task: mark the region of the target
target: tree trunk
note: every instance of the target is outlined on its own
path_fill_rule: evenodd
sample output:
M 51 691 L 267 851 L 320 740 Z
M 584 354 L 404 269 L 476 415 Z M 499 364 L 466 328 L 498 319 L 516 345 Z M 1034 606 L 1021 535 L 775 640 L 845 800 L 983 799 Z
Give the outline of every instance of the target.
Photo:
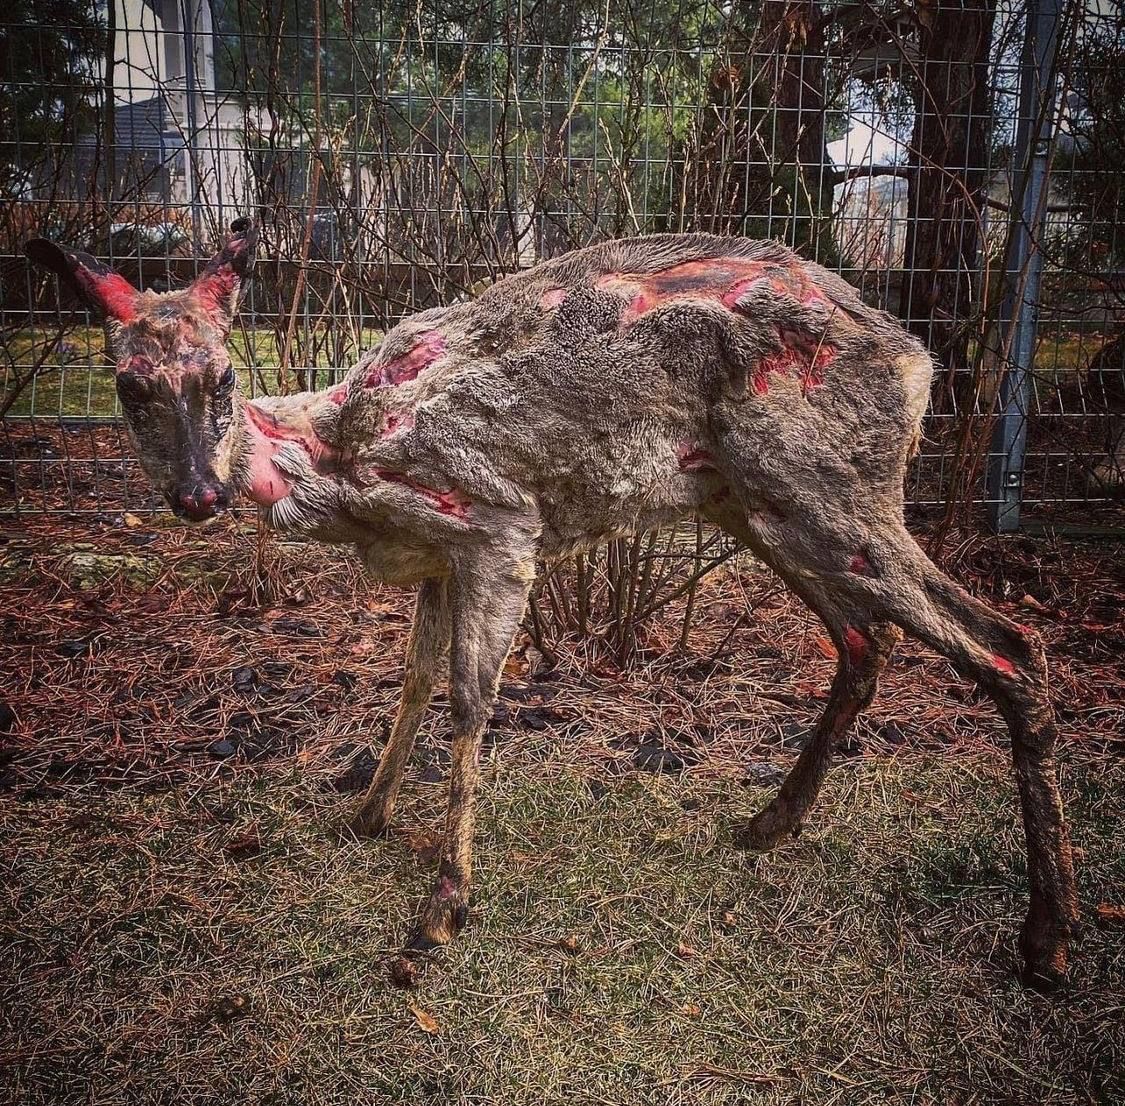
M 113 201 L 117 198 L 118 188 L 116 153 L 115 110 L 116 91 L 115 84 L 115 70 L 117 39 L 116 0 L 108 0 L 106 12 L 106 38 L 103 95 L 103 149 L 105 172 L 105 195 L 107 203 L 106 228 L 114 222 Z
M 978 252 L 981 242 L 981 220 L 988 183 L 988 151 L 990 112 L 988 74 L 996 0 L 974 0 L 970 3 L 917 0 L 914 11 L 918 22 L 920 79 L 915 84 L 915 120 L 911 146 L 904 276 L 898 311 L 909 327 L 938 356 L 948 373 L 968 368 L 969 328 L 963 325 L 978 297 Z
M 793 243 L 815 245 L 828 226 L 832 195 L 831 176 L 826 169 L 824 110 L 824 14 L 814 0 L 738 0 L 732 12 L 730 41 L 724 56 L 717 60 L 710 76 L 708 113 L 702 122 L 688 190 L 688 218 L 700 229 L 782 237 Z

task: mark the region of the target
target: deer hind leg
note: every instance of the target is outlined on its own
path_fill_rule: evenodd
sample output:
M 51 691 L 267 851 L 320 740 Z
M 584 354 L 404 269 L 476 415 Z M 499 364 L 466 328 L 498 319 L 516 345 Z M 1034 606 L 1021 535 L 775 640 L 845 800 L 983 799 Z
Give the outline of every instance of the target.
M 897 527 L 879 534 L 870 545 L 880 578 L 869 581 L 878 611 L 948 658 L 960 674 L 975 681 L 996 704 L 1009 729 L 1028 854 L 1030 908 L 1020 936 L 1027 984 L 1048 987 L 1065 979 L 1069 939 L 1077 930 L 1079 913 L 1071 847 L 1059 788 L 1055 761 L 1056 729 L 1049 697 L 1045 652 L 1037 635 L 996 612 L 941 573 L 905 530 Z
M 403 690 L 398 713 L 372 782 L 352 816 L 350 827 L 358 836 L 375 836 L 385 832 L 388 827 L 420 724 L 432 698 L 433 690 L 450 643 L 450 620 L 445 580 L 431 579 L 423 582 L 419 590 L 407 653 Z
M 897 628 L 886 623 L 873 621 L 846 622 L 834 611 L 822 610 L 817 611 L 825 622 L 838 652 L 837 668 L 826 707 L 809 740 L 775 796 L 753 819 L 734 830 L 735 844 L 758 851 L 769 851 L 785 838 L 798 833 L 803 819 L 816 800 L 830 765 L 834 746 L 845 735 L 857 716 L 874 698 L 878 677 L 901 635 Z
M 471 856 L 475 827 L 476 795 L 479 778 L 479 758 L 482 736 L 493 710 L 502 667 L 525 609 L 535 570 L 534 552 L 529 548 L 507 548 L 458 559 L 449 582 L 452 625 L 450 680 L 453 740 L 448 807 L 438 878 L 407 947 L 407 952 L 422 952 L 450 942 L 463 926 L 468 916 L 472 876 Z
M 814 804 L 829 769 L 834 745 L 845 735 L 859 713 L 869 705 L 876 693 L 877 681 L 902 633 L 893 624 L 873 618 L 864 602 L 853 603 L 842 590 L 834 587 L 830 577 L 813 577 L 801 571 L 799 545 L 789 550 L 783 540 L 764 540 L 765 535 L 746 512 L 728 500 L 709 512 L 709 517 L 768 564 L 824 623 L 837 649 L 837 668 L 824 711 L 809 739 L 774 799 L 750 821 L 734 829 L 735 844 L 758 851 L 768 851 L 786 837 L 798 833 L 803 819 Z
M 801 520 L 774 512 L 748 512 L 727 505 L 714 519 L 757 552 L 798 590 L 824 595 L 878 654 L 877 637 L 863 628 L 893 623 L 944 655 L 962 675 L 975 681 L 997 705 L 1008 726 L 1028 852 L 1030 908 L 1020 937 L 1027 983 L 1047 987 L 1065 978 L 1069 939 L 1077 929 L 1078 909 L 1071 848 L 1058 784 L 1054 755 L 1056 732 L 1048 691 L 1045 654 L 1037 635 L 995 612 L 940 572 L 901 524 L 893 501 L 865 503 L 860 496 L 849 510 L 833 512 L 848 521 L 837 533 L 830 525 L 809 521 L 823 512 L 808 509 Z M 761 823 L 746 832 L 750 841 L 769 842 L 788 811 L 798 807 L 794 797 L 813 795 L 832 739 L 815 740 L 797 764 L 782 813 L 763 815 Z M 847 677 L 838 676 L 830 702 L 848 697 Z M 816 735 L 832 730 L 830 712 Z M 873 676 L 851 676 L 859 684 Z

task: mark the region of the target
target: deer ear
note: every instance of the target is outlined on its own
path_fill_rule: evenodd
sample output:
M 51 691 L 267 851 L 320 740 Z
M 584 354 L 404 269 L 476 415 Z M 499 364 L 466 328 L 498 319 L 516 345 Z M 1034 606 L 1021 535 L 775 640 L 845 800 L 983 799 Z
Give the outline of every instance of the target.
M 215 322 L 228 327 L 233 320 L 244 281 L 252 268 L 257 234 L 250 220 L 243 218 L 232 222 L 230 236 L 224 245 L 209 262 L 192 286 L 192 290 Z
M 128 322 L 135 317 L 138 292 L 126 279 L 90 255 L 83 252 L 62 247 L 46 239 L 34 238 L 25 243 L 24 252 L 32 262 L 54 273 L 89 305 L 106 317 L 122 322 Z

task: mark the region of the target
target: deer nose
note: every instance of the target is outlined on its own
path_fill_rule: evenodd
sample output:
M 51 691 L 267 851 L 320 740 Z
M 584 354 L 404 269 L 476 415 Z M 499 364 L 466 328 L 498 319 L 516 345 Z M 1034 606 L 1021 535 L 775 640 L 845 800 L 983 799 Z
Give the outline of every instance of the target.
M 210 485 L 197 485 L 187 490 L 180 490 L 176 497 L 177 513 L 182 513 L 193 520 L 200 521 L 210 518 L 226 505 L 226 498 L 220 489 Z

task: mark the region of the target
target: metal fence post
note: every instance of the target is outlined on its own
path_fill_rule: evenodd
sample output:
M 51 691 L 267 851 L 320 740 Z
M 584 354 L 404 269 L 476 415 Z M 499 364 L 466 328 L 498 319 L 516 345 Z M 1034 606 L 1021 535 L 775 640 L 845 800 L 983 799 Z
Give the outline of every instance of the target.
M 1043 261 L 1038 242 L 1045 222 L 1048 164 L 1055 123 L 1055 75 L 1062 0 L 1028 0 L 1024 42 L 1021 58 L 1011 202 L 1020 208 L 1012 227 L 1004 266 L 1005 290 L 996 332 L 1001 345 L 1011 335 L 998 401 L 1000 413 L 994 429 L 986 479 L 986 497 L 989 526 L 996 532 L 1011 532 L 1019 529 L 1027 435 L 1027 421 L 1032 399 L 1032 376 L 1038 324 L 1038 309 Z

